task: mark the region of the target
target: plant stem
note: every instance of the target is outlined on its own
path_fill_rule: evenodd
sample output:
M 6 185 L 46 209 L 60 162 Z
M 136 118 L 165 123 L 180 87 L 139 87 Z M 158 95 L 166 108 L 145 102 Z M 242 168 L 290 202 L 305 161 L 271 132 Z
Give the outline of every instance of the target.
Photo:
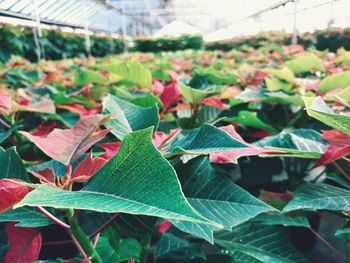
M 40 206 L 39 207 L 38 205 L 37 210 L 40 212 L 49 219 L 60 226 L 66 229 L 70 229 L 70 226 L 60 220 L 56 217 L 50 213 L 44 208 Z
M 151 236 L 150 234 L 146 234 L 146 235 L 142 242 L 142 249 L 140 255 L 140 263 L 146 263 L 147 261 L 148 253 L 150 249 L 151 240 Z
M 74 237 L 75 238 L 77 242 L 82 249 L 86 256 L 82 255 L 85 257 L 91 257 L 91 262 L 94 263 L 104 263 L 95 249 L 92 242 L 82 229 L 74 217 L 74 213 L 71 212 L 73 211 L 67 211 L 68 219 L 70 226 L 69 234 L 72 234 L 71 237 L 74 243 L 75 243 Z

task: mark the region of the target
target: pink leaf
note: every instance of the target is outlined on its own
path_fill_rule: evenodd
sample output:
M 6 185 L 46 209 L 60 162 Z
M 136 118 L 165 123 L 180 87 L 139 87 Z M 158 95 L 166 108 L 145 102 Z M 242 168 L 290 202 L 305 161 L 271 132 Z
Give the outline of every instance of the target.
M 5 180 L 0 180 L 0 213 L 2 213 L 11 208 L 17 203 L 23 199 L 30 191 L 30 188 L 22 184 L 21 185 L 21 181 L 3 179 Z
M 152 141 L 153 145 L 157 148 L 158 148 L 164 144 L 169 141 L 176 136 L 176 135 L 179 131 L 179 129 L 173 129 L 175 130 L 170 130 L 172 131 L 168 134 L 164 133 L 165 132 L 156 131 L 153 136 Z
M 5 227 L 8 239 L 9 249 L 3 259 L 2 263 L 30 263 L 38 260 L 39 254 L 41 249 L 42 239 L 40 229 L 36 228 L 16 227 L 14 222 L 6 223 Z
M 157 232 L 160 234 L 164 234 L 172 225 L 173 224 L 169 221 L 164 221 L 160 223 L 157 227 Z
M 350 154 L 350 135 L 349 135 L 337 130 L 330 130 L 328 131 L 323 131 L 322 137 L 329 142 L 329 145 L 326 151 L 318 161 L 317 160 L 316 166 L 327 164 L 341 158 Z
M 121 142 L 111 142 L 107 143 L 104 143 L 99 145 L 99 147 L 103 148 L 105 151 L 105 153 L 101 154 L 102 155 L 98 156 L 104 159 L 109 160 L 115 156 L 118 152 L 121 146 Z
M 239 141 L 245 144 L 250 146 L 251 148 L 242 149 L 234 150 L 230 150 L 219 153 L 211 153 L 210 156 L 210 160 L 214 163 L 236 163 L 237 161 L 240 157 L 249 156 L 254 156 L 262 154 L 265 154 L 280 153 L 279 151 L 269 150 L 259 147 L 253 144 L 249 144 L 243 140 L 243 139 L 236 131 L 233 125 L 230 125 L 226 126 L 220 127 L 220 129 L 224 130 L 234 138 Z
M 164 90 L 160 98 L 163 104 L 164 108 L 164 110 L 168 108 L 171 104 L 175 102 L 181 98 L 181 94 L 177 87 L 177 83 L 176 81 L 172 81 L 172 82 L 164 87 Z
M 83 181 L 87 181 L 98 171 L 109 161 L 107 160 L 102 158 L 98 156 L 98 157 L 93 158 L 92 156 L 92 152 L 90 152 L 86 158 L 78 164 L 78 165 L 74 170 L 72 175 L 71 182 L 75 182 L 79 181 L 79 182 Z
M 46 136 L 36 136 L 24 131 L 19 132 L 25 136 L 46 154 L 52 158 L 66 165 L 68 165 L 72 163 L 80 157 L 94 144 L 104 138 L 109 131 L 108 129 L 100 130 L 99 126 L 109 118 L 103 115 L 102 115 L 92 115 L 94 116 L 86 117 L 79 121 L 75 127 L 68 129 L 54 129 L 51 133 Z
M 201 101 L 202 103 L 212 107 L 224 110 L 228 110 L 229 109 L 219 98 L 215 96 L 210 96 L 212 97 L 209 97 L 201 99 Z

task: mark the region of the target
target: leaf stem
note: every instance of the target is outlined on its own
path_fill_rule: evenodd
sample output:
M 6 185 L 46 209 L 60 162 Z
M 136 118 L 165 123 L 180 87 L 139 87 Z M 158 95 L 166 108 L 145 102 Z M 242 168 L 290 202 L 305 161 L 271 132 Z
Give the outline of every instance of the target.
M 119 216 L 119 213 L 116 213 L 97 229 L 88 237 L 92 238 L 96 236 L 100 233 L 111 224 L 114 220 L 115 219 Z
M 332 164 L 340 174 L 344 176 L 348 181 L 350 181 L 350 177 L 336 162 L 332 162 Z
M 312 233 L 318 238 L 329 248 L 334 252 L 340 256 L 345 259 L 346 257 L 338 250 L 334 247 L 326 240 L 312 228 L 311 227 L 309 228 Z M 350 263 L 350 261 L 347 262 Z
M 71 227 L 67 224 L 63 222 L 49 212 L 44 208 L 40 206 L 39 206 L 37 207 L 36 207 L 38 211 L 44 215 L 45 216 L 52 221 L 65 229 L 69 230 L 70 228 Z

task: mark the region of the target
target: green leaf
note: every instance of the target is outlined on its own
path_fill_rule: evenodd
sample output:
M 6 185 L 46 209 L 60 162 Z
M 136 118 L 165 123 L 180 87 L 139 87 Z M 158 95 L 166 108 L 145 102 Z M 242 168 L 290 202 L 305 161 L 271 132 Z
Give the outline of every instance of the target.
M 183 186 L 183 190 L 189 201 L 192 206 L 205 217 L 229 229 L 250 219 L 262 213 L 270 211 L 275 211 L 275 209 L 256 198 L 224 176 L 217 175 L 210 162 L 208 157 L 198 157 L 177 168 L 180 180 Z
M 346 226 L 342 227 L 336 230 L 336 231 L 334 235 L 336 236 L 340 236 L 345 235 L 350 233 L 350 226 Z
M 163 158 L 151 142 L 152 128 L 150 128 L 134 132 L 124 137 L 122 146 L 117 155 L 113 158 L 97 172 L 82 190 L 73 192 L 61 190 L 42 185 L 30 192 L 16 207 L 27 206 L 45 206 L 57 208 L 68 208 L 98 211 L 98 212 L 140 214 L 180 220 L 208 223 L 208 221 L 196 213 L 189 204 L 183 194 L 174 170 L 167 160 Z
M 337 101 L 344 105 L 345 106 L 349 108 L 350 108 L 350 87 L 348 87 L 336 93 L 331 92 L 331 93 L 326 95 L 324 98 L 328 101 Z
M 231 231 L 225 231 L 225 230 L 218 232 L 215 236 L 215 243 L 226 249 L 223 252 L 231 256 L 234 260 L 234 262 L 247 263 L 303 263 L 310 262 L 299 252 L 298 252 L 288 239 L 288 235 L 284 232 L 282 228 L 275 226 L 266 226 L 254 223 L 246 223 L 236 227 Z
M 214 228 L 213 227 L 206 224 L 195 223 L 184 221 L 175 220 L 171 220 L 171 223 L 177 228 L 182 231 L 186 233 L 188 233 L 194 236 L 205 240 L 212 244 L 213 244 L 214 240 L 213 233 Z
M 305 209 L 314 211 L 319 209 L 337 211 L 346 211 L 350 210 L 350 191 L 340 188 L 325 184 L 315 184 L 309 183 L 307 184 L 303 184 L 295 191 L 293 195 L 294 197 L 282 211 L 283 212 L 289 212 L 291 211 Z
M 0 144 L 4 141 L 11 135 L 13 131 L 17 129 L 17 126 L 12 126 L 12 127 L 8 129 L 3 126 L 1 126 L 0 129 Z
M 237 99 L 244 100 L 242 101 L 248 102 L 255 101 L 259 101 L 267 103 L 273 103 L 285 105 L 292 105 L 294 104 L 302 106 L 304 105 L 300 95 L 291 95 L 281 90 L 273 92 L 268 92 L 267 90 L 263 89 L 258 90 L 254 90 L 247 88 L 242 92 L 242 93 L 235 97 Z
M 133 104 L 125 100 L 120 99 L 112 95 L 108 95 L 102 102 L 103 106 L 103 113 L 112 115 L 112 119 L 104 124 L 108 128 L 112 128 L 111 133 L 115 135 L 118 139 L 122 140 L 124 136 L 130 133 L 130 132 L 153 126 L 157 129 L 159 122 L 159 118 L 158 109 L 157 105 L 147 108 L 140 107 Z
M 230 84 L 234 85 L 237 84 L 237 77 L 233 74 L 229 72 L 221 72 L 212 68 L 202 69 L 204 68 L 198 68 L 195 70 L 195 74 L 199 75 L 201 77 L 205 77 L 210 83 L 215 84 L 221 85 L 222 84 Z
M 341 88 L 345 88 L 350 86 L 350 72 L 348 71 L 344 72 L 343 72 L 330 75 L 321 80 L 318 86 L 318 93 L 325 93 L 334 89 Z
M 205 124 L 202 127 L 193 129 L 188 131 L 187 130 L 180 133 L 172 142 L 169 148 L 165 154 L 166 156 L 170 156 L 180 154 L 186 154 L 203 155 L 208 154 L 214 152 L 222 152 L 228 150 L 237 150 L 251 147 L 240 142 L 229 135 L 228 133 L 213 126 Z
M 302 55 L 295 58 L 291 60 L 286 62 L 285 65 L 287 67 L 291 70 L 296 74 L 309 72 L 313 70 L 322 71 L 320 72 L 325 72 L 325 67 L 323 64 L 322 60 L 315 55 L 311 53 L 303 55 Z
M 198 244 L 192 243 L 189 241 L 181 239 L 169 233 L 164 233 L 161 237 L 157 244 L 155 251 L 155 258 L 161 258 L 182 259 L 188 259 L 201 258 L 206 259 L 201 249 Z
M 303 98 L 308 115 L 320 121 L 333 128 L 341 131 L 345 133 L 350 134 L 350 117 L 348 116 L 337 114 L 330 108 L 328 106 L 320 97 L 303 97 Z
M 191 88 L 193 87 L 188 86 L 181 82 L 179 82 L 179 90 L 183 97 L 190 102 L 194 104 L 198 104 L 200 100 L 212 94 L 216 93 L 216 89 L 212 88 L 209 88 L 205 90 L 197 89 Z
M 272 126 L 262 121 L 258 116 L 257 112 L 247 111 L 242 110 L 244 111 L 239 111 L 238 116 L 234 117 L 223 118 L 225 122 L 226 121 L 234 123 L 239 123 L 246 126 L 264 130 L 274 133 L 278 131 Z
M 128 238 L 121 241 L 120 248 L 121 252 L 120 254 L 116 253 L 110 245 L 108 239 L 104 237 L 100 237 L 96 248 L 97 251 L 104 263 L 113 263 L 124 262 L 132 258 L 135 260 L 139 260 L 139 256 L 142 248 L 138 241 L 132 238 Z
M 266 69 L 265 71 L 268 73 L 272 76 L 281 80 L 287 81 L 287 82 L 291 83 L 295 83 L 295 78 L 294 73 L 287 67 L 282 68 L 284 69 Z
M 276 135 L 267 137 L 256 142 L 258 146 L 270 149 L 280 150 L 284 152 L 281 156 L 290 157 L 295 157 L 316 159 L 320 158 L 325 151 L 328 146 L 328 143 L 322 139 L 321 134 L 314 130 L 308 129 L 286 129 Z M 277 154 L 272 155 L 277 157 Z
M 265 81 L 267 89 L 272 92 L 276 91 L 281 90 L 288 92 L 289 92 L 292 90 L 293 86 L 294 85 L 285 81 L 273 78 L 265 78 Z
M 268 225 L 272 225 L 293 226 L 304 227 L 308 228 L 311 227 L 309 223 L 307 218 L 304 216 L 300 216 L 292 217 L 287 215 L 277 214 L 260 214 L 251 221 L 253 222 L 257 222 L 261 224 Z
M 103 77 L 99 72 L 88 70 L 84 70 L 76 74 L 73 80 L 73 84 L 76 86 L 83 86 L 90 83 L 102 84 L 106 84 L 109 82 L 107 78 Z
M 21 159 L 17 152 L 15 147 L 10 148 L 5 151 L 1 146 L 0 148 L 0 179 L 13 178 L 18 179 L 29 182 L 29 179 L 26 171 L 24 167 Z
M 0 215 L 0 222 L 19 222 L 15 225 L 17 226 L 24 227 L 42 227 L 47 226 L 53 224 L 53 222 L 43 215 L 35 210 L 34 208 L 28 207 L 20 207 L 22 208 L 12 209 L 7 211 L 1 214 Z
M 130 60 L 130 61 L 111 64 L 102 65 L 97 68 L 99 68 L 108 72 L 117 74 L 125 78 L 125 79 L 137 84 L 143 87 L 150 88 L 152 88 L 152 75 L 150 71 L 144 67 L 141 63 L 136 60 Z

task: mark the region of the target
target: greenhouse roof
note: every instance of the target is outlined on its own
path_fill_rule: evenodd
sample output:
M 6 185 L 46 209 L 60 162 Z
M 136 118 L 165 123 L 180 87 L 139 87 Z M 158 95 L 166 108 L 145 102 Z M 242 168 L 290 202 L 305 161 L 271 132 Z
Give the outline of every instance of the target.
M 299 31 L 312 31 L 316 29 L 325 28 L 330 25 L 341 26 L 349 26 L 350 17 L 347 13 L 350 6 L 349 0 L 264 0 L 254 1 L 236 0 L 117 0 L 0 0 L 0 15 L 14 17 L 53 25 L 87 29 L 97 32 L 120 33 L 124 35 L 156 35 L 160 30 L 173 22 L 177 21 L 197 29 L 205 34 L 214 33 L 209 36 L 220 39 L 222 34 L 231 36 L 256 33 L 256 31 L 278 30 L 282 29 L 291 32 L 294 26 L 293 19 L 294 11 L 297 15 L 297 25 Z M 177 29 L 172 30 L 178 33 Z

